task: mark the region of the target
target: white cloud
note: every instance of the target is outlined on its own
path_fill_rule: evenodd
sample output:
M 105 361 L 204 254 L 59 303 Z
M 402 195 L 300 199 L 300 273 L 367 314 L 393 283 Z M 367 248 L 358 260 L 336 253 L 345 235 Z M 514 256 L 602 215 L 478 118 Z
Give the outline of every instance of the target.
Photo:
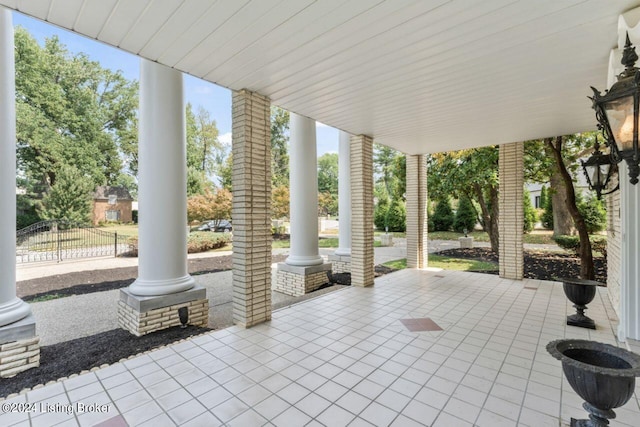
M 228 132 L 218 136 L 218 139 L 222 144 L 227 145 L 231 145 L 232 141 L 232 133 L 230 132 Z

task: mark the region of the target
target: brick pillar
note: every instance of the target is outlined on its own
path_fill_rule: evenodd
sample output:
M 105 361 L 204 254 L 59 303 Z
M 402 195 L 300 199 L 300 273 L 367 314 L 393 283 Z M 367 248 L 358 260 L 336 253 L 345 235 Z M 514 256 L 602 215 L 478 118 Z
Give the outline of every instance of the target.
M 523 214 L 523 188 L 524 184 L 523 167 L 523 142 L 499 145 L 499 210 L 500 214 L 499 221 L 499 267 L 500 277 L 519 280 L 523 279 Z
M 363 135 L 351 136 L 351 152 L 350 156 L 351 170 L 351 189 L 352 229 L 351 256 L 351 283 L 355 286 L 369 286 L 374 284 L 373 214 L 374 210 L 373 201 L 373 138 Z
M 232 183 L 233 191 L 233 205 L 232 209 L 233 229 L 233 317 L 236 324 L 249 327 L 271 319 L 271 157 L 270 134 L 270 99 L 261 95 L 245 89 L 233 92 L 232 105 L 233 135 L 232 139 L 233 169 Z
M 407 267 L 412 268 L 423 268 L 427 266 L 428 258 L 427 235 L 427 169 L 426 156 L 422 155 L 406 155 L 406 199 L 407 203 L 406 207 L 407 213 L 406 228 L 407 244 Z

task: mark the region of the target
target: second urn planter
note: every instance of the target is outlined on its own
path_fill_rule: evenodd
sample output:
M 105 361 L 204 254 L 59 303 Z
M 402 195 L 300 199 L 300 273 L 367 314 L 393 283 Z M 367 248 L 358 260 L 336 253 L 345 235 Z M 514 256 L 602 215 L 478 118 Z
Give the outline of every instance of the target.
M 595 322 L 584 314 L 587 305 L 594 299 L 597 288 L 601 284 L 597 281 L 574 278 L 559 278 L 558 281 L 562 281 L 564 292 L 568 299 L 573 303 L 576 310 L 575 314 L 567 316 L 567 325 L 575 326 L 592 329 L 596 329 Z
M 635 377 L 640 376 L 640 356 L 625 349 L 602 343 L 584 340 L 570 339 L 551 341 L 546 348 L 553 357 L 561 361 L 564 374 L 574 391 L 584 400 L 583 408 L 589 412 L 589 419 L 571 419 L 571 427 L 604 427 L 609 425 L 609 419 L 616 418 L 613 409 L 621 407 L 629 401 L 635 390 Z

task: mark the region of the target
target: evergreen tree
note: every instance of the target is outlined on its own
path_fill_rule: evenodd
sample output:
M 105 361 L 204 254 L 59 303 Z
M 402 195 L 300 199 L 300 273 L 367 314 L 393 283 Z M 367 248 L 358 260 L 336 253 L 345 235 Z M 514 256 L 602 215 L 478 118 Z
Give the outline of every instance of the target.
M 57 178 L 55 183 L 43 199 L 41 208 L 39 210 L 40 217 L 44 219 L 62 219 L 77 223 L 86 223 L 90 221 L 91 207 L 91 193 L 93 189 L 93 185 L 90 179 L 82 175 L 78 169 L 70 166 L 63 166 L 57 173 Z
M 473 230 L 477 222 L 477 215 L 471 201 L 467 196 L 463 196 L 459 201 L 458 209 L 456 213 L 453 227 L 456 232 L 464 232 L 464 229 L 467 229 L 470 233 Z
M 437 203 L 433 217 L 434 227 L 434 231 L 449 231 L 454 223 L 454 214 L 451 207 L 450 200 L 447 198 L 441 200 Z
M 553 215 L 553 210 L 552 197 L 548 194 L 547 194 L 545 202 L 543 206 L 544 211 L 541 217 L 541 221 L 544 228 L 551 230 L 553 230 L 554 226 Z
M 537 220 L 537 215 L 535 210 L 532 205 L 529 191 L 525 187 L 523 191 L 523 212 L 524 216 L 523 231 L 526 233 L 533 231 L 535 224 Z

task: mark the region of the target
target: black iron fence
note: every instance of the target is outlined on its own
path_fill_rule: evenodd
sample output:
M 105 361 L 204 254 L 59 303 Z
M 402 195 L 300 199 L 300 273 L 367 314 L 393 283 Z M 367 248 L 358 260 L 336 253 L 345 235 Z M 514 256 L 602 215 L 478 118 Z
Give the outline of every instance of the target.
M 120 236 L 116 233 L 104 231 L 93 227 L 74 223 L 63 220 L 50 220 L 36 223 L 17 232 L 16 263 L 23 263 L 45 261 L 61 261 L 67 259 L 113 256 L 124 253 L 129 249 L 127 236 Z

